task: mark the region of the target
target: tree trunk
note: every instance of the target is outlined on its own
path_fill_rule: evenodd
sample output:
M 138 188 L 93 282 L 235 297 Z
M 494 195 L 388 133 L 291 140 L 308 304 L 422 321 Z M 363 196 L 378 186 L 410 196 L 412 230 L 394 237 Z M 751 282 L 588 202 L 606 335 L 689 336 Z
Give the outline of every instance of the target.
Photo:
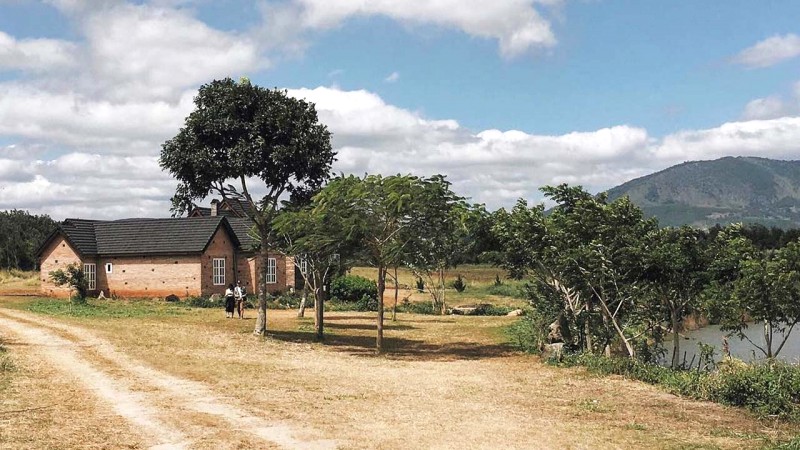
M 260 263 L 258 285 L 261 291 L 258 296 L 258 311 L 254 334 L 262 336 L 266 335 L 267 327 L 267 319 L 266 315 L 267 297 L 266 268 L 268 256 L 268 242 L 265 230 L 259 230 L 261 237 L 259 256 Z
M 591 333 L 591 327 L 590 323 L 591 315 L 591 301 L 586 301 L 586 310 L 584 322 L 584 333 L 586 348 L 587 353 L 592 354 L 593 352 L 593 341 Z
M 773 335 L 772 326 L 769 321 L 765 320 L 764 323 L 764 335 L 767 352 L 766 357 L 769 359 L 773 358 L 772 345 L 772 339 Z
M 394 303 L 392 311 L 392 321 L 396 321 L 396 317 L 398 300 L 399 288 L 398 273 L 398 269 L 396 266 L 394 269 L 394 278 L 395 288 Z
M 679 364 L 680 344 L 680 338 L 678 330 L 678 312 L 677 308 L 672 308 L 671 315 L 671 322 L 673 338 L 673 348 L 672 361 L 671 365 L 672 369 L 677 369 Z
M 383 329 L 384 307 L 384 302 L 383 297 L 385 290 L 385 285 L 386 269 L 383 265 L 379 265 L 378 270 L 378 283 L 377 281 L 378 295 L 377 328 L 376 348 L 379 354 L 383 351 Z
M 304 286 L 300 305 L 297 316 L 299 318 L 303 318 L 307 303 L 308 295 L 308 287 Z
M 316 340 L 321 341 L 324 339 L 324 292 L 319 287 L 314 290 L 315 318 L 315 326 Z

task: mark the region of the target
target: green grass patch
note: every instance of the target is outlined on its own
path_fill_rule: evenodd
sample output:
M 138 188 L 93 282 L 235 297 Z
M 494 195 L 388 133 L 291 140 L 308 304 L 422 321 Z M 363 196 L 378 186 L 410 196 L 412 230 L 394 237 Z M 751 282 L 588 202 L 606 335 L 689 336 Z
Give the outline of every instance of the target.
M 163 302 L 157 302 L 150 300 L 90 300 L 82 304 L 73 304 L 67 300 L 55 299 L 36 299 L 27 306 L 28 310 L 36 313 L 54 316 L 81 317 L 90 318 L 123 318 L 169 316 L 177 316 L 185 313 L 190 310 L 186 305 Z
M 794 422 L 800 421 L 800 366 L 777 362 L 748 364 L 736 360 L 724 363 L 717 369 L 711 371 L 677 370 L 628 358 L 616 357 L 609 358 L 603 356 L 583 354 L 565 355 L 557 364 L 563 366 L 584 366 L 592 373 L 603 375 L 614 374 L 660 386 L 672 393 L 702 400 L 706 400 L 733 406 L 743 407 L 763 418 L 774 418 Z

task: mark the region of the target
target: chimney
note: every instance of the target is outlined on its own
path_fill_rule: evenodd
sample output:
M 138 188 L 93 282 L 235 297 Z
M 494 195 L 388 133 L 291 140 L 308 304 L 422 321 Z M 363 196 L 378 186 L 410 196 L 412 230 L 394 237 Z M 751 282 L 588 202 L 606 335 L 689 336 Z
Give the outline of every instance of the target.
M 218 208 L 219 202 L 217 199 L 213 199 L 211 202 L 210 212 L 210 216 L 218 216 Z

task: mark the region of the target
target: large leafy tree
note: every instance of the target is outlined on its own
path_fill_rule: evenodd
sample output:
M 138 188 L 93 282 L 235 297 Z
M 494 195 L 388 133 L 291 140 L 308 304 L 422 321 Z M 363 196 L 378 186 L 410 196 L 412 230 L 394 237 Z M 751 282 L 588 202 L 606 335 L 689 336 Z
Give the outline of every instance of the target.
M 635 356 L 635 342 L 656 325 L 651 310 L 643 302 L 639 293 L 643 238 L 656 227 L 655 221 L 643 219 L 641 211 L 626 198 L 609 203 L 604 195 L 593 196 L 579 187 L 560 185 L 541 188 L 546 195 L 557 204 L 547 215 L 541 205 L 529 209 L 523 200 L 509 213 L 497 214 L 496 232 L 504 247 L 503 265 L 517 278 L 531 273 L 537 281 L 554 295 L 562 298 L 564 307 L 562 316 L 580 336 L 579 342 L 588 352 L 600 348 L 608 350 L 614 337 L 618 338 L 630 356 Z
M 35 252 L 37 248 L 56 227 L 56 223 L 47 215 L 35 215 L 19 210 L 12 210 L 8 211 L 0 211 L 0 268 L 11 269 L 32 270 L 37 267 L 37 262 Z
M 246 79 L 236 82 L 228 78 L 214 81 L 202 86 L 194 100 L 195 106 L 177 135 L 163 144 L 160 161 L 161 167 L 170 172 L 179 182 L 172 200 L 174 214 L 179 215 L 188 210 L 194 202 L 213 194 L 238 200 L 246 206 L 245 212 L 254 223 L 254 229 L 260 239 L 261 271 L 259 279 L 260 293 L 259 309 L 255 332 L 260 335 L 266 333 L 266 287 L 265 272 L 267 252 L 275 246 L 276 237 L 272 229 L 272 222 L 277 212 L 280 198 L 285 195 L 303 197 L 319 188 L 328 178 L 335 155 L 330 143 L 330 132 L 319 121 L 313 104 L 287 96 L 285 91 L 260 87 L 252 84 Z M 257 182 L 257 187 L 247 186 L 252 181 Z
M 712 265 L 714 278 L 705 293 L 710 300 L 708 306 L 712 319 L 719 320 L 724 331 L 729 331 L 756 348 L 768 359 L 778 356 L 800 319 L 800 243 L 792 242 L 777 250 L 760 251 L 734 227 L 729 233 L 721 233 L 717 240 L 716 259 Z M 762 326 L 763 342 L 756 342 L 745 333 L 750 321 L 760 322 Z
M 647 237 L 644 244 L 644 275 L 645 287 L 644 292 L 652 297 L 654 306 L 659 305 L 663 312 L 663 318 L 669 322 L 673 337 L 672 367 L 677 368 L 679 364 L 680 346 L 680 338 L 679 333 L 682 321 L 688 313 L 698 308 L 700 295 L 706 286 L 708 275 L 707 245 L 704 232 L 685 226 L 678 228 L 666 228 L 653 231 Z

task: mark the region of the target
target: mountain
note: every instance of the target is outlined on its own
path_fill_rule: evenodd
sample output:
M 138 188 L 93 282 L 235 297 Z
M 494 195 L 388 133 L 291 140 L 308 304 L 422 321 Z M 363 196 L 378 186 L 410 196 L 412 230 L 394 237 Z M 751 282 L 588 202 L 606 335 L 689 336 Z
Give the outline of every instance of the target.
M 787 161 L 750 157 L 726 157 L 717 160 L 688 162 L 674 166 L 659 172 L 629 181 L 608 191 L 609 199 L 613 200 L 626 195 L 649 216 L 657 217 L 661 225 L 672 226 L 687 224 L 700 227 L 710 227 L 717 223 L 722 225 L 736 222 L 755 223 L 785 228 L 800 227 L 800 161 Z

